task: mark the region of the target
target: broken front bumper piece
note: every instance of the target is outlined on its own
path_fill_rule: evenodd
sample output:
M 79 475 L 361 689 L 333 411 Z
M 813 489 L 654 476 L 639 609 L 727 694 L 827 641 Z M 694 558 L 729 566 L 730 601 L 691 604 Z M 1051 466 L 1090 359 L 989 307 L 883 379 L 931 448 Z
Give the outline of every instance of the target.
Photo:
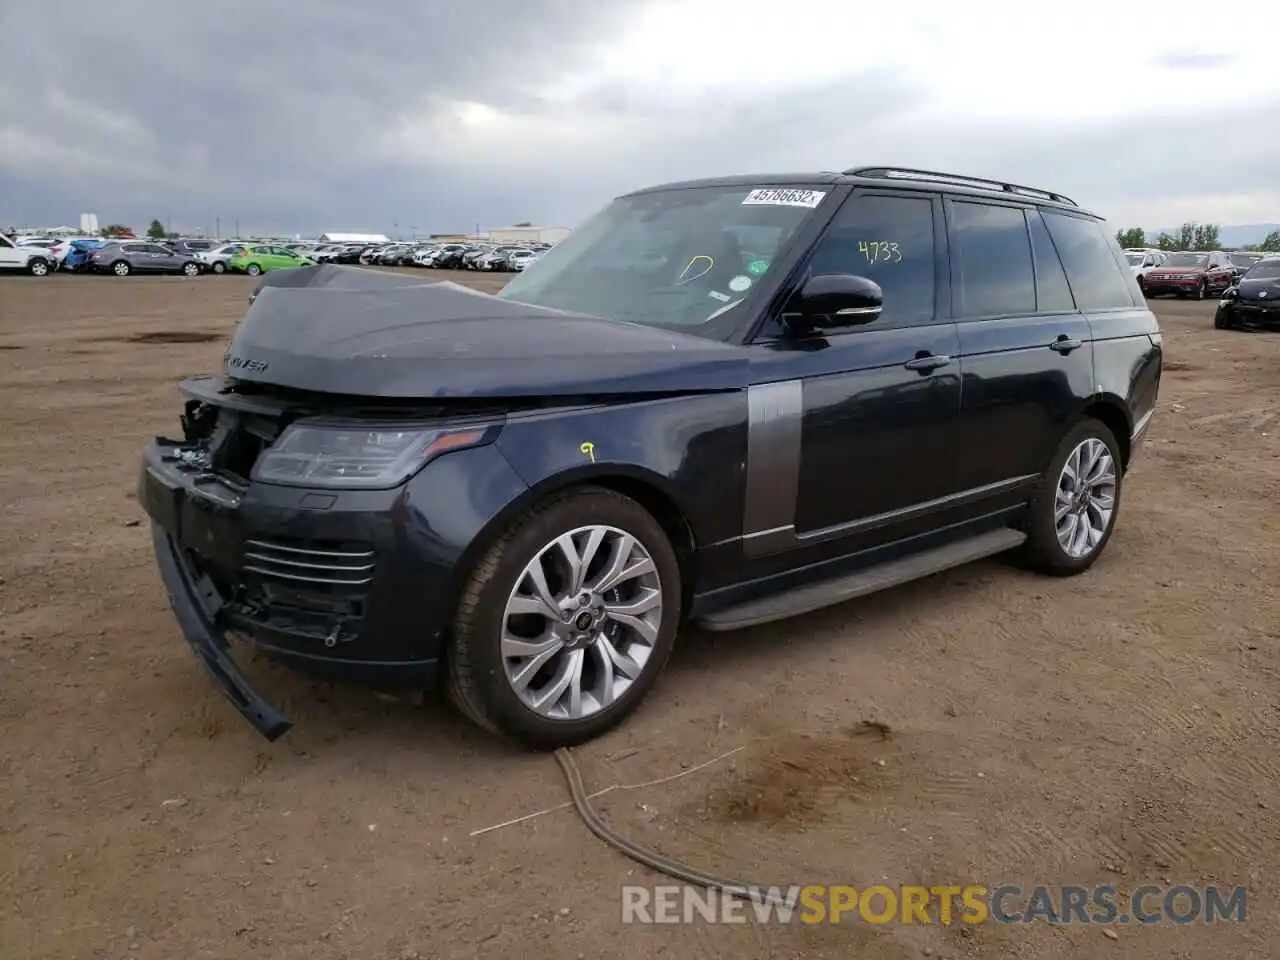
M 269 740 L 274 741 L 290 730 L 294 723 L 264 699 L 253 687 L 229 654 L 229 645 L 224 632 L 217 625 L 216 619 L 223 602 L 207 576 L 194 581 L 176 543 L 162 527 L 152 523 L 153 543 L 160 571 L 171 605 L 185 638 L 212 680 L 242 715 Z

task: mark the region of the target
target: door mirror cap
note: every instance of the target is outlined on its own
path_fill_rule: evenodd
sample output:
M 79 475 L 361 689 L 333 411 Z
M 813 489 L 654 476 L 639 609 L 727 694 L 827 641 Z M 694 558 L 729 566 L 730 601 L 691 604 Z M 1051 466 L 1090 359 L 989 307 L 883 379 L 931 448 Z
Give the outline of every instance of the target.
M 864 277 L 845 274 L 825 274 L 811 276 L 794 296 L 787 312 L 801 315 L 803 327 L 825 329 L 858 326 L 872 322 L 880 316 L 883 308 L 883 292 L 879 285 Z

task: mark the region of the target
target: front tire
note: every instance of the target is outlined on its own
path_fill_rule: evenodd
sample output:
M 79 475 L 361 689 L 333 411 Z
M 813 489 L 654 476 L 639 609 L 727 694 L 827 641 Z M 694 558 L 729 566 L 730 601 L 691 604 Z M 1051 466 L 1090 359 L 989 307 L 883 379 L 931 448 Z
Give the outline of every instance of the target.
M 185 276 L 189 278 L 197 277 L 200 273 L 200 269 L 198 264 L 194 262 L 189 262 L 183 265 L 182 271 Z
M 1068 576 L 1082 573 L 1095 563 L 1109 541 L 1119 514 L 1123 476 L 1118 446 L 1112 431 L 1099 420 L 1085 418 L 1069 431 L 1059 445 L 1032 497 L 1026 531 L 1029 537 L 1021 549 L 1021 560 L 1030 568 L 1053 576 Z
M 221 261 L 215 261 L 211 268 L 212 272 L 216 275 L 222 275 L 226 270 L 226 265 Z
M 474 723 L 536 749 L 550 750 L 582 743 L 612 729 L 632 713 L 655 683 L 671 652 L 681 616 L 681 575 L 677 557 L 660 524 L 636 501 L 605 489 L 590 487 L 574 489 L 532 509 L 513 523 L 479 561 L 463 591 L 453 627 L 447 670 L 450 698 Z
M 1195 300 L 1203 300 L 1206 294 L 1207 286 L 1205 281 L 1201 280 L 1196 287 L 1193 295 Z
M 261 266 L 255 263 L 250 263 L 246 268 L 246 273 L 250 276 L 257 277 L 263 272 Z
M 47 276 L 50 271 L 50 267 L 48 261 L 39 257 L 35 257 L 28 262 L 27 267 L 28 271 L 32 276 L 41 277 Z

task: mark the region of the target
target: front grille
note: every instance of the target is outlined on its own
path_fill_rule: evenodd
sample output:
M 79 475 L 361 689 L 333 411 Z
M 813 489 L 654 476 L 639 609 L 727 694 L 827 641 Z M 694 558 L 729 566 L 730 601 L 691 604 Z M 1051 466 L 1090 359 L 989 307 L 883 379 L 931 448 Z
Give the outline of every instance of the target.
M 360 545 L 341 544 L 289 545 L 263 540 L 246 540 L 242 556 L 242 571 L 287 584 L 358 588 L 366 587 L 373 580 L 374 566 L 374 552 Z

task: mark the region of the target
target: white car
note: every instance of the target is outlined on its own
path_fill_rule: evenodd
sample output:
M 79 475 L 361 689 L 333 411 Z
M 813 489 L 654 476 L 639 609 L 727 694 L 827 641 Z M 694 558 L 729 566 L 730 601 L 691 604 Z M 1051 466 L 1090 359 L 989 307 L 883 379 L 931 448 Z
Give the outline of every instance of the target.
M 1130 268 L 1140 288 L 1145 289 L 1146 276 L 1149 271 L 1163 265 L 1169 255 L 1163 251 L 1147 249 L 1126 249 L 1124 252 Z
M 42 246 L 24 245 L 17 245 L 5 235 L 0 234 L 0 270 L 21 270 L 39 277 L 45 276 L 56 267 L 56 261 L 48 249 Z
M 527 267 L 538 259 L 539 254 L 531 250 L 517 250 L 512 252 L 507 256 L 506 263 L 506 269 L 516 272 L 523 272 Z
M 242 242 L 236 242 L 221 245 L 211 250 L 203 251 L 198 251 L 194 253 L 195 258 L 203 264 L 208 272 L 221 275 L 227 271 L 229 261 L 239 249 L 249 244 Z

